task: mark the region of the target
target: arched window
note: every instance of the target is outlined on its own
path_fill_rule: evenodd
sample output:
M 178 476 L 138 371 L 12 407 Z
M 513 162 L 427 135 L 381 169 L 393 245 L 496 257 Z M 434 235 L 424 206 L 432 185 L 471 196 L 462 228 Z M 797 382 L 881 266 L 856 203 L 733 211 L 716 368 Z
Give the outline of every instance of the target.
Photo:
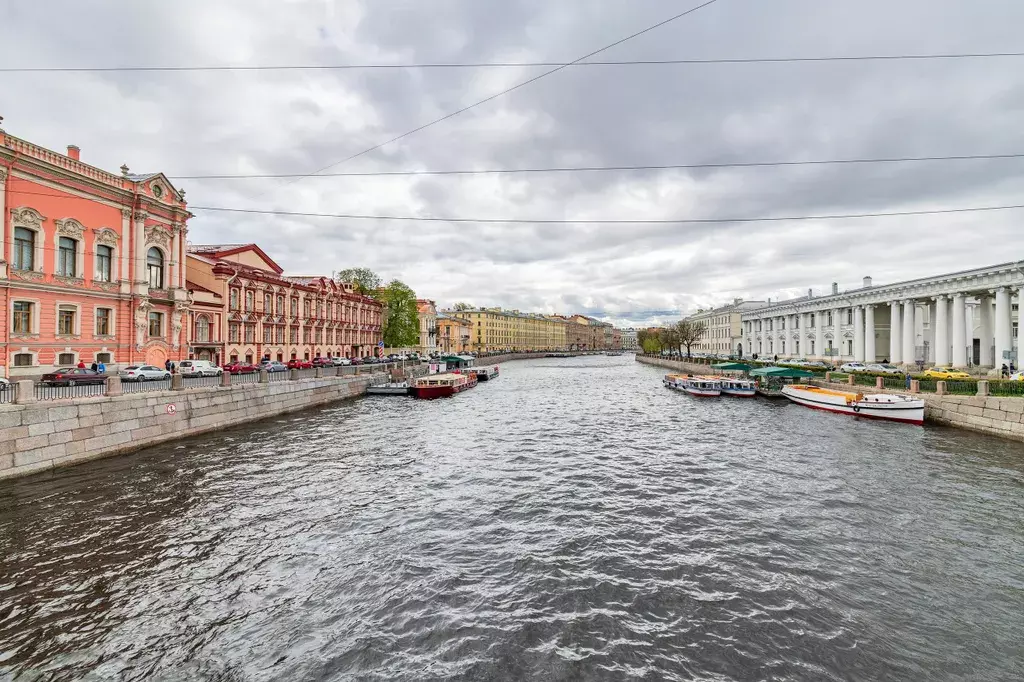
M 149 287 L 162 290 L 164 282 L 164 259 L 163 254 L 158 248 L 154 247 L 148 250 L 147 257 L 147 266 Z
M 210 342 L 210 323 L 208 318 L 204 316 L 200 316 L 196 321 L 196 341 L 201 342 Z

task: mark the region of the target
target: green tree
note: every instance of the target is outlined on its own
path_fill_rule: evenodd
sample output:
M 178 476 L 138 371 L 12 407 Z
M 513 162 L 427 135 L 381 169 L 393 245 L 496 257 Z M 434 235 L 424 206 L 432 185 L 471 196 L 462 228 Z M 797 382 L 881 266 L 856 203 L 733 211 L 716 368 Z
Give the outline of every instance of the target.
M 678 343 L 686 346 L 688 358 L 691 354 L 690 349 L 693 344 L 698 342 L 703 337 L 707 330 L 707 325 L 704 321 L 699 322 L 690 320 L 682 320 L 675 325 L 675 331 L 678 339 Z
M 417 309 L 415 292 L 404 283 L 396 279 L 390 282 L 377 292 L 377 297 L 383 304 L 383 341 L 388 348 L 397 348 L 418 345 L 419 341 L 419 321 Z
M 455 304 L 454 309 L 456 311 L 460 311 L 471 310 L 474 308 L 471 304 L 463 302 L 459 302 Z
M 356 292 L 362 295 L 372 295 L 382 286 L 382 279 L 373 271 L 367 268 L 357 267 L 342 270 L 337 276 L 338 282 L 348 282 L 352 283 Z

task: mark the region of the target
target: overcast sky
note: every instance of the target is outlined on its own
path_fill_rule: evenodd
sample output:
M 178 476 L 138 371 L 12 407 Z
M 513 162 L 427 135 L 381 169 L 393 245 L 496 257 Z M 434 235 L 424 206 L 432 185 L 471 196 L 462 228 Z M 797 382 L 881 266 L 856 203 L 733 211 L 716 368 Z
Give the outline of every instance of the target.
M 1008 153 L 1024 152 L 1024 58 L 915 61 L 572 67 L 332 170 L 353 171 L 701 163 Z M 326 274 L 354 265 L 404 280 L 420 294 L 446 306 L 458 301 L 548 312 L 585 312 L 627 325 L 653 323 L 704 306 L 744 298 L 789 297 L 831 286 L 855 287 L 866 274 L 878 284 L 1024 258 L 1024 211 L 830 221 L 651 226 L 479 225 L 233 215 L 196 210 L 188 226 L 192 243 L 256 242 L 292 274 Z M 537 68 L 449 70 L 0 74 L 5 131 L 56 150 L 77 143 L 86 162 L 114 171 L 124 162 L 135 172 L 163 171 L 169 175 L 311 172 L 538 74 Z M 697 4 L 701 0 L 217 0 L 163 2 L 5 1 L 0 66 L 251 65 L 514 61 L 570 61 Z M 686 171 L 276 180 L 178 180 L 192 205 L 356 214 L 555 219 L 717 218 L 895 211 L 1023 203 L 1024 159 Z M 788 57 L 1024 51 L 1024 3 L 1017 0 L 721 0 L 706 8 L 599 55 L 602 60 Z

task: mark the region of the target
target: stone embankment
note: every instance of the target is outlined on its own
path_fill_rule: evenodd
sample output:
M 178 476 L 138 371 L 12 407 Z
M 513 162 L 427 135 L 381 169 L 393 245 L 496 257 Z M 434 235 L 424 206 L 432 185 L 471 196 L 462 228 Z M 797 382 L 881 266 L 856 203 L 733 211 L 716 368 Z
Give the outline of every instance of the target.
M 918 393 L 914 397 L 923 399 L 925 403 L 925 419 L 929 422 L 957 427 L 1024 442 L 1024 398 L 977 396 L 945 395 Z M 688 372 L 706 374 L 713 372 L 708 366 L 658 358 L 652 358 L 636 355 L 636 361 L 684 373 Z M 811 378 L 808 383 L 837 390 L 854 391 L 866 394 L 883 392 L 911 394 L 889 388 L 880 389 L 858 385 L 854 386 Z
M 62 400 L 28 401 L 0 405 L 0 479 L 16 477 L 126 453 L 160 443 L 363 395 L 370 384 L 383 379 L 383 374 L 368 368 L 346 368 L 336 376 L 170 390 L 151 391 L 118 395 L 101 395 Z M 544 357 L 544 353 L 520 353 L 480 358 L 476 364 L 486 366 L 514 360 Z M 427 372 L 426 364 L 404 370 L 406 376 L 420 376 Z M 29 386 L 24 395 L 32 394 Z

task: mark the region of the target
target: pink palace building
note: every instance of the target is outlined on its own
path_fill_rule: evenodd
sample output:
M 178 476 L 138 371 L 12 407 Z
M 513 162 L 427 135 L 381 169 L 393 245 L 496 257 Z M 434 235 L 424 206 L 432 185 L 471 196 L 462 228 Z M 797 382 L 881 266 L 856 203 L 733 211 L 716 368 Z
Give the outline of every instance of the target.
M 191 302 L 185 286 L 184 255 L 189 214 L 184 197 L 161 173 L 132 174 L 125 165 L 117 175 L 81 162 L 79 148 L 70 145 L 64 155 L 0 131 L 0 377 L 34 378 L 56 367 L 101 361 L 114 368 L 134 363 L 161 365 L 167 360 L 177 361 L 187 356 L 185 329 Z

